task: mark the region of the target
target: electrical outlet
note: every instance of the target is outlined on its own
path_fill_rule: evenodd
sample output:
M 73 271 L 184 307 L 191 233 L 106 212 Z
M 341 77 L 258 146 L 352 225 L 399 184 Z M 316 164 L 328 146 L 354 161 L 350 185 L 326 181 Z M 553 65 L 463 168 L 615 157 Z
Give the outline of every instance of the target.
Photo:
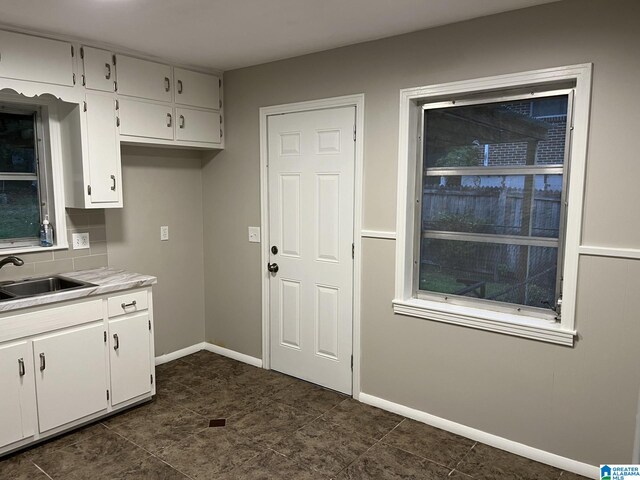
M 72 233 L 72 241 L 73 249 L 89 249 L 90 247 L 89 233 Z
M 260 243 L 260 227 L 248 227 L 248 232 L 249 242 L 254 243 Z
M 167 226 L 161 226 L 160 229 L 160 240 L 163 241 L 168 241 L 169 239 L 169 227 Z

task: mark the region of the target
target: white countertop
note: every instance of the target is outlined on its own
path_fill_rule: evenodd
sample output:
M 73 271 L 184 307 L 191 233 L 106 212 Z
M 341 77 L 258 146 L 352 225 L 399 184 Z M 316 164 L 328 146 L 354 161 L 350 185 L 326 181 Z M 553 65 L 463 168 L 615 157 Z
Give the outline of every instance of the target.
M 119 291 L 150 286 L 157 283 L 157 277 L 146 275 L 105 267 L 96 269 L 56 274 L 68 278 L 91 283 L 97 286 L 57 292 L 35 296 L 0 301 L 0 313 L 25 308 L 98 295 Z

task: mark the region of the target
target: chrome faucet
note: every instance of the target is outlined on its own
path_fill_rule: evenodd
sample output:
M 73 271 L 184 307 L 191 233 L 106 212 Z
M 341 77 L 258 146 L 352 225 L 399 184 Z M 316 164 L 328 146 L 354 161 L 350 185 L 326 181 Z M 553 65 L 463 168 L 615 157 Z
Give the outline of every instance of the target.
M 0 260 L 0 269 L 4 266 L 10 263 L 11 263 L 15 266 L 20 266 L 24 265 L 24 261 L 18 257 L 12 255 Z

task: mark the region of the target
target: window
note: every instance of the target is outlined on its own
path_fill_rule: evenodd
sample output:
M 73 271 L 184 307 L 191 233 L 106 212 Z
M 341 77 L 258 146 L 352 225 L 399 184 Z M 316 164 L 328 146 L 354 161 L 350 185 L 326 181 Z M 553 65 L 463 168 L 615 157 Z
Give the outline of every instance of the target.
M 424 104 L 422 117 L 421 222 L 419 232 L 420 257 L 418 265 L 418 291 L 423 295 L 436 294 L 477 299 L 494 308 L 528 308 L 532 314 L 560 316 L 559 302 L 562 272 L 560 240 L 564 229 L 564 188 L 566 143 L 570 124 L 567 119 L 571 90 L 463 102 Z M 532 113 L 541 105 L 563 105 L 557 117 L 535 118 Z
M 13 245 L 20 244 L 37 244 L 41 219 L 40 183 L 38 173 L 38 158 L 36 134 L 38 120 L 37 111 L 3 108 L 0 112 L 0 206 L 0 243 Z
M 55 170 L 52 160 L 54 156 L 59 160 L 60 154 L 59 149 L 53 149 L 50 140 L 52 134 L 60 137 L 55 114 L 56 105 L 55 100 L 16 98 L 8 94 L 1 94 L 0 99 L 0 255 L 30 251 L 40 249 L 39 234 L 40 225 L 47 214 L 54 228 L 57 223 L 64 228 L 65 222 L 56 222 L 56 210 L 63 211 L 64 198 L 59 198 L 57 204 L 54 198 L 54 173 L 60 169 Z M 66 246 L 66 229 L 55 242 L 56 247 Z M 59 142 L 55 142 L 54 146 L 59 146 Z
M 401 128 L 399 199 L 406 205 L 398 210 L 397 263 L 395 312 L 569 345 L 573 343 L 577 254 L 581 221 L 588 99 L 587 81 L 590 77 L 590 67 L 578 66 L 500 77 L 479 80 L 402 91 L 401 107 L 406 123 Z

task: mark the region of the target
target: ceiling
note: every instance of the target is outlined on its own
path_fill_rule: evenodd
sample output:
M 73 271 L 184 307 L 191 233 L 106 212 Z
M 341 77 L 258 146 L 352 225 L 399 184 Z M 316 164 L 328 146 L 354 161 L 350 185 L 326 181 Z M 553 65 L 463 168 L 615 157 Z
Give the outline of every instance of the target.
M 0 0 L 0 21 L 6 25 L 82 39 L 135 51 L 183 64 L 215 69 L 228 70 L 400 34 L 478 17 L 550 2 L 556 0 Z

